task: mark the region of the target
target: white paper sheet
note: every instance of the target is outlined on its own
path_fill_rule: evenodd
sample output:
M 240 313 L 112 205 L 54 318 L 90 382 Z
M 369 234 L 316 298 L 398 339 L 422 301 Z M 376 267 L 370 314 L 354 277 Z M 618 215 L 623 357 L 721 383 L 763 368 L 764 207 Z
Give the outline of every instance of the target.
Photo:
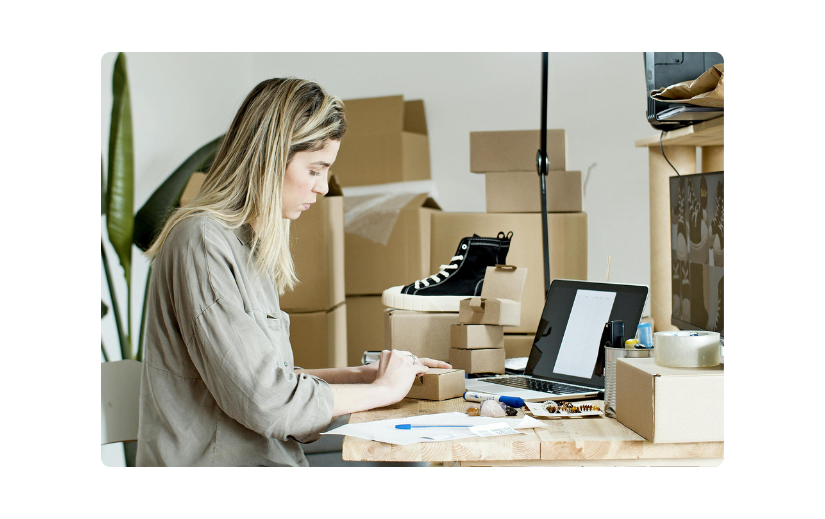
M 607 292 L 587 290 L 577 290 L 574 302 L 553 371 L 555 373 L 585 378 L 589 378 L 593 375 L 593 371 L 599 350 L 599 343 L 603 329 L 609 318 L 616 295 L 616 292 Z
M 527 434 L 524 432 L 516 431 L 506 423 L 500 422 L 496 423 L 476 426 L 469 428 L 469 431 L 480 437 L 500 436 L 516 434 Z
M 520 418 L 471 417 L 461 412 L 453 412 L 400 418 L 353 424 L 347 424 L 321 434 L 339 434 L 400 445 L 422 442 L 445 441 L 478 436 L 470 431 L 470 427 L 450 428 L 420 428 L 405 430 L 394 428 L 398 424 L 406 424 L 461 425 L 478 426 L 502 423 L 514 429 L 526 429 L 538 427 L 547 427 L 547 425 L 536 419 L 526 415 Z

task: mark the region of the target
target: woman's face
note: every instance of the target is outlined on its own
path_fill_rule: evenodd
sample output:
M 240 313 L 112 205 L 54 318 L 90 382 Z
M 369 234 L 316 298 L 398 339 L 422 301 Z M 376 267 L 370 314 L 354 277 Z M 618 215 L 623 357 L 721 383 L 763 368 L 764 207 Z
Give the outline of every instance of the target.
M 315 151 L 296 152 L 286 169 L 283 186 L 282 201 L 282 216 L 287 219 L 294 220 L 300 216 L 301 212 L 309 209 L 311 203 L 316 203 L 318 195 L 323 196 L 328 192 L 327 178 L 330 166 L 334 163 L 340 146 L 340 141 L 334 140 L 327 140 L 323 149 Z

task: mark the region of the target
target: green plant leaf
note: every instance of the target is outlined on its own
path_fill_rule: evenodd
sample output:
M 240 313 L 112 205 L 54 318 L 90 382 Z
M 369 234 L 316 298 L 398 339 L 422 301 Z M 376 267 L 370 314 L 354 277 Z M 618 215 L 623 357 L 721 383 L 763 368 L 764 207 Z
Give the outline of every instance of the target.
M 113 78 L 113 102 L 111 120 L 109 147 L 107 203 L 107 230 L 109 238 L 123 267 L 127 285 L 130 286 L 131 276 L 131 249 L 134 225 L 133 207 L 134 203 L 134 163 L 132 121 L 125 54 L 119 53 L 115 63 Z
M 211 166 L 224 135 L 221 136 L 206 144 L 192 154 L 163 182 L 149 198 L 142 208 L 136 213 L 134 225 L 134 242 L 141 250 L 146 251 L 162 229 L 171 211 L 179 205 L 180 196 L 193 172 L 207 172 Z
M 103 156 L 101 154 L 101 182 L 102 186 L 101 190 L 102 192 L 102 196 L 101 215 L 106 215 L 106 197 L 107 193 L 106 188 L 106 178 L 104 170 Z

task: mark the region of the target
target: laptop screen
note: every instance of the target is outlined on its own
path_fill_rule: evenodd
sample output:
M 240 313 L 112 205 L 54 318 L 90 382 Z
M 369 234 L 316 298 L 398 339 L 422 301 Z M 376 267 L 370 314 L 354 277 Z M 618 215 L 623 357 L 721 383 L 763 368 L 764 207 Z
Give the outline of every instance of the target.
M 600 388 L 604 388 L 604 374 L 595 372 L 601 348 L 599 342 L 607 321 L 621 320 L 624 324 L 625 339 L 635 338 L 648 293 L 648 287 L 641 285 L 628 285 L 557 279 L 552 282 L 525 371 L 525 375 Z

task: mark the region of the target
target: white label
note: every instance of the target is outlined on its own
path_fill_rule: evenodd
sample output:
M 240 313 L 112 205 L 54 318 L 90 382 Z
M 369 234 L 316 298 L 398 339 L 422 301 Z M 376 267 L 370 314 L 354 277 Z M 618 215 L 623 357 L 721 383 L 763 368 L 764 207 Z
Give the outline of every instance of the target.
M 607 292 L 587 290 L 577 290 L 574 302 L 553 371 L 557 373 L 584 378 L 591 378 L 598 354 L 601 335 L 605 325 L 608 321 L 616 295 L 616 292 Z

